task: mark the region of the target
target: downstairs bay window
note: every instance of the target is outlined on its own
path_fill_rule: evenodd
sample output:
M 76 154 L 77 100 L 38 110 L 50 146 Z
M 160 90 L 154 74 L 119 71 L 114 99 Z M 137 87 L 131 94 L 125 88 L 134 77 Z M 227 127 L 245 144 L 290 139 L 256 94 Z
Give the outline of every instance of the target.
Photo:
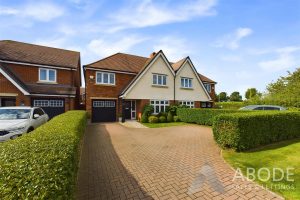
M 154 114 L 157 114 L 161 112 L 166 112 L 166 109 L 169 105 L 169 101 L 165 100 L 151 100 L 150 102 L 150 106 L 151 104 L 154 108 Z

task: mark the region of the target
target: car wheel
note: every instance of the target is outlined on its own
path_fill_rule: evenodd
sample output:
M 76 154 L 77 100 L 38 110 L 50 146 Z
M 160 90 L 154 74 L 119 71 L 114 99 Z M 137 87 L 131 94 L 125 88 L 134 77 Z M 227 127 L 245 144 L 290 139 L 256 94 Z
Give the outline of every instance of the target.
M 27 130 L 27 133 L 29 133 L 33 131 L 34 129 L 35 128 L 31 127 Z

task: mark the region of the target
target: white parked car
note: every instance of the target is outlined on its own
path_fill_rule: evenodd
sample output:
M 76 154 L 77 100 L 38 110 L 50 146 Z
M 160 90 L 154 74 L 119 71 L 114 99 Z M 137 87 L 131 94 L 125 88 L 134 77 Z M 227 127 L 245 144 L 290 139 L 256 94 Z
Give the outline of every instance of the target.
M 273 110 L 284 111 L 288 109 L 285 108 L 280 106 L 272 105 L 248 105 L 250 106 L 246 106 L 239 109 L 240 110 Z
M 0 109 L 0 142 L 15 138 L 22 135 L 22 134 L 31 132 L 32 131 L 43 124 L 47 122 L 49 118 L 47 114 L 44 112 L 42 108 L 34 107 L 3 107 L 1 108 Z

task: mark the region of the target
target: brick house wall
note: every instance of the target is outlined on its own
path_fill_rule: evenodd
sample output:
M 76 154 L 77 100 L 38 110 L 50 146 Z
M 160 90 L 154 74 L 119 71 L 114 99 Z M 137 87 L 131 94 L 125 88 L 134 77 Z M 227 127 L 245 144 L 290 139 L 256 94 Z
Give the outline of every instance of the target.
M 115 85 L 108 85 L 96 84 L 96 72 L 98 71 L 94 70 L 86 69 L 84 73 L 85 73 L 86 91 L 86 108 L 87 112 L 91 114 L 92 108 L 92 99 L 116 99 L 117 111 L 121 113 L 122 109 L 122 105 L 121 101 L 118 97 L 121 92 L 132 80 L 136 75 L 120 73 L 115 73 Z M 93 79 L 89 78 L 93 75 Z M 100 71 L 102 70 L 97 70 Z
M 80 72 L 73 70 L 56 69 L 57 77 L 57 83 L 60 84 L 69 85 L 78 88 L 78 93 L 75 98 L 68 97 L 64 98 L 65 100 L 65 111 L 72 110 L 78 108 L 79 103 L 80 83 Z M 39 80 L 39 69 L 40 67 L 24 65 L 20 64 L 6 64 L 13 73 L 19 77 L 21 81 L 25 83 L 36 84 Z M 23 95 L 24 94 L 0 73 L 0 93 L 13 93 L 17 94 L 16 99 L 16 105 L 19 106 L 22 102 L 26 106 L 31 106 L 31 96 L 27 96 Z M 54 99 L 60 97 L 51 97 L 45 96 L 43 97 L 49 99 L 53 98 Z M 34 98 L 42 98 L 43 96 L 34 96 Z

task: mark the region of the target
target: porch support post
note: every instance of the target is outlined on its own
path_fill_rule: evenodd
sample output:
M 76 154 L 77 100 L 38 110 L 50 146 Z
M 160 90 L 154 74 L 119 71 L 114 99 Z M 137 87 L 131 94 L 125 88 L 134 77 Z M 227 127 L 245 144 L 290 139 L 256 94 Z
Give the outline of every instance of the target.
M 125 121 L 125 108 L 126 110 L 125 106 L 126 107 L 124 99 L 122 97 L 122 123 L 126 122 Z

